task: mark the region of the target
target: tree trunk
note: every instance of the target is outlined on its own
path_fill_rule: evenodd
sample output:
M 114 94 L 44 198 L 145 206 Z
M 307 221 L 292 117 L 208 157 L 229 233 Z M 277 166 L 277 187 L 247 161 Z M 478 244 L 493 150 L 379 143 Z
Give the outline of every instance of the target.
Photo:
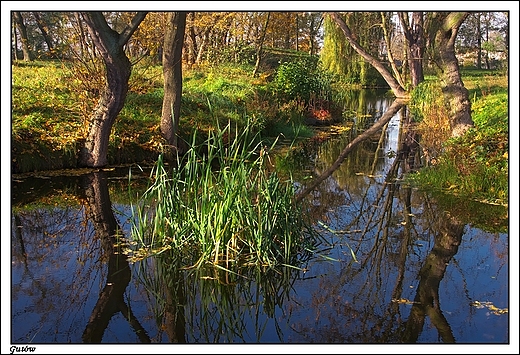
M 353 149 L 362 142 L 368 139 L 384 127 L 401 108 L 406 104 L 406 100 L 396 99 L 388 108 L 378 121 L 369 128 L 349 142 L 331 166 L 320 175 L 314 179 L 312 183 L 308 186 L 295 197 L 295 201 L 299 202 L 314 189 L 324 180 L 337 170 L 344 160 Z
M 386 16 L 385 12 L 381 12 L 382 28 L 387 48 L 387 57 L 390 65 L 392 69 L 393 75 L 396 80 L 401 87 L 405 89 L 406 85 L 398 69 L 395 61 L 393 57 L 391 45 L 391 40 L 392 40 L 387 27 Z
M 53 44 L 51 39 L 46 29 L 46 26 L 44 22 L 41 18 L 39 13 L 37 12 L 33 12 L 33 15 L 36 21 L 38 27 L 47 45 L 50 58 L 55 58 L 55 54 L 53 50 Z
M 298 51 L 299 49 L 299 18 L 298 13 L 296 13 L 295 24 L 296 22 L 295 41 L 295 50 Z
M 163 58 L 164 92 L 161 121 L 161 134 L 173 152 L 179 150 L 178 131 L 180 115 L 182 90 L 182 51 L 184 39 L 186 23 L 186 12 L 172 12 L 168 14 L 166 30 L 164 40 Z
M 204 52 L 206 50 L 207 42 L 208 44 L 208 39 L 211 28 L 207 27 L 209 28 L 205 29 L 203 34 L 201 43 L 199 47 L 196 59 L 196 63 L 201 63 Z
M 381 74 L 385 80 L 392 90 L 394 94 L 397 98 L 409 98 L 409 94 L 398 82 L 380 61 L 372 56 L 359 45 L 352 34 L 349 27 L 337 12 L 327 13 L 333 21 L 337 24 L 345 35 L 346 38 L 354 50 L 361 56 Z
M 264 42 L 267 31 L 268 23 L 269 25 L 270 12 L 267 12 L 267 14 L 265 22 L 262 30 L 257 39 L 256 61 L 253 73 L 253 78 L 257 75 L 262 57 L 263 47 Z
M 197 48 L 197 36 L 196 36 L 194 24 L 195 20 L 195 12 L 190 12 L 189 29 L 189 38 L 190 40 L 188 50 L 188 63 L 193 66 L 196 62 L 196 56 L 198 51 Z
M 482 56 L 482 41 L 481 24 L 480 22 L 481 14 L 479 13 L 476 14 L 477 24 L 476 28 L 477 32 L 477 46 L 478 50 L 477 55 L 477 69 L 481 70 Z
M 84 147 L 80 150 L 79 165 L 90 167 L 102 167 L 108 164 L 107 156 L 109 139 L 112 126 L 124 103 L 128 89 L 128 82 L 131 72 L 131 64 L 124 51 L 123 47 L 146 15 L 146 12 L 137 14 L 133 19 L 131 25 L 127 26 L 121 34 L 110 28 L 101 12 L 86 12 L 81 14 L 86 23 L 91 37 L 96 47 L 100 52 L 105 64 L 106 74 L 106 83 L 98 104 L 91 117 L 88 135 Z
M 22 14 L 18 11 L 13 12 L 13 13 L 17 29 L 18 29 L 20 35 L 22 47 L 23 56 L 23 60 L 26 61 L 32 61 L 33 57 L 29 47 L 29 43 L 27 33 L 27 29 L 24 23 L 24 20 Z
M 425 48 L 426 44 L 425 38 L 423 12 L 413 12 L 411 26 L 409 23 L 407 13 L 399 12 L 398 14 L 408 46 L 408 51 L 409 55 L 408 59 L 408 63 L 410 70 L 412 88 L 414 88 L 424 80 L 424 75 L 423 68 Z
M 13 51 L 13 55 L 12 59 L 15 61 L 19 60 L 18 59 L 18 43 L 17 36 L 16 25 L 13 21 L 12 26 L 13 44 L 14 46 Z
M 434 13 L 431 19 L 436 25 L 432 26 L 432 30 L 430 34 L 433 45 L 432 59 L 437 66 L 437 73 L 440 79 L 444 84 L 442 89 L 448 110 L 450 125 L 453 137 L 459 136 L 465 133 L 473 124 L 471 116 L 471 105 L 468 90 L 465 88 L 460 75 L 458 61 L 455 55 L 455 40 L 460 26 L 469 14 L 468 12 L 451 12 L 449 13 Z

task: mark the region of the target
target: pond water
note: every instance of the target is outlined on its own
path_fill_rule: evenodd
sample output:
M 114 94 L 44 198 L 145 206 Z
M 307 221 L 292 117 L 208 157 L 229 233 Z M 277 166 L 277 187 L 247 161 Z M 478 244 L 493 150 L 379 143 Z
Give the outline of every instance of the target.
M 406 136 L 406 108 L 393 116 L 382 131 L 357 146 L 332 173 L 326 172 L 356 133 L 368 127 L 381 116 L 391 102 L 381 96 L 368 94 L 355 100 L 360 107 L 350 107 L 353 130 L 320 128 L 328 138 L 309 140 L 292 147 L 282 164 L 293 173 L 298 188 L 303 189 L 324 172 L 323 181 L 302 198 L 309 206 L 308 212 L 325 239 L 319 251 L 304 263 L 304 270 L 287 268 L 265 273 L 252 273 L 246 278 L 238 278 L 220 271 L 187 274 L 158 258 L 130 264 L 111 246 L 110 231 L 118 225 L 129 236 L 132 196 L 129 192 L 129 167 L 72 176 L 42 176 L 12 179 L 11 251 L 11 344 L 30 345 L 44 351 L 46 344 L 133 343 L 362 344 L 477 344 L 508 344 L 511 340 L 509 315 L 510 297 L 508 208 L 432 194 L 412 188 L 402 182 L 403 173 L 419 165 L 421 152 L 409 144 L 406 154 L 402 154 Z M 133 166 L 131 181 L 133 193 L 144 188 L 148 172 Z

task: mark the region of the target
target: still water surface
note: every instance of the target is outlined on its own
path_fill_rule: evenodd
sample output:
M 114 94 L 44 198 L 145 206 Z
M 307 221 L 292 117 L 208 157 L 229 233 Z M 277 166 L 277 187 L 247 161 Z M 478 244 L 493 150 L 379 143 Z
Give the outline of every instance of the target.
M 151 259 L 131 264 L 109 247 L 110 239 L 101 231 L 112 228 L 115 221 L 129 236 L 132 198 L 128 192 L 128 168 L 73 176 L 44 176 L 12 180 L 11 255 L 11 344 L 150 343 L 338 343 L 342 344 L 447 343 L 482 343 L 505 344 L 509 343 L 509 256 L 507 208 L 437 196 L 411 188 L 401 182 L 403 173 L 420 160 L 420 151 L 412 151 L 404 162 L 401 153 L 404 139 L 403 116 L 401 112 L 392 118 L 383 133 L 360 144 L 331 175 L 305 197 L 310 206 L 308 211 L 326 240 L 315 255 L 304 264 L 304 270 L 285 269 L 265 274 L 252 272 L 246 279 L 216 271 L 190 275 L 160 259 Z M 302 188 L 331 165 L 356 131 L 367 127 L 384 112 L 390 101 L 380 97 L 364 97 L 363 110 L 352 108 L 353 130 L 335 134 L 331 138 L 310 140 L 291 148 L 284 164 L 292 171 L 298 188 Z M 132 166 L 132 193 L 143 187 L 147 174 Z M 64 198 L 72 202 L 65 205 L 58 202 Z

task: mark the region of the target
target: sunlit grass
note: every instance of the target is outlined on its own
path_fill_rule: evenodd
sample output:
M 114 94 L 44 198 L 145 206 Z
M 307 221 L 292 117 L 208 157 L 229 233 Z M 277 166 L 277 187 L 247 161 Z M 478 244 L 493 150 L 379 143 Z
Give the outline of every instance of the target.
M 486 73 L 469 71 L 463 81 L 470 84 L 470 98 L 472 102 L 472 116 L 475 126 L 461 137 L 455 138 L 444 137 L 428 138 L 437 145 L 438 153 L 434 160 L 434 164 L 414 174 L 409 175 L 408 179 L 417 185 L 455 195 L 493 204 L 508 205 L 509 191 L 509 123 L 507 81 L 503 75 Z M 415 93 L 418 102 L 422 105 L 419 110 L 423 119 L 421 123 L 423 133 L 438 131 L 439 117 L 442 113 L 441 106 L 435 98 L 433 86 L 422 86 L 423 90 Z M 421 143 L 425 148 L 433 145 L 422 138 Z
M 102 63 L 98 61 L 85 65 L 74 62 L 46 61 L 36 61 L 29 63 L 15 62 L 12 67 L 12 112 L 13 170 L 18 173 L 72 167 L 77 164 L 77 151 L 88 134 L 89 118 L 96 105 L 104 83 Z M 189 140 L 194 131 L 198 131 L 200 137 L 207 138 L 207 132 L 231 122 L 241 130 L 245 125 L 252 124 L 255 130 L 275 137 L 282 132 L 289 140 L 299 133 L 306 135 L 312 134 L 302 126 L 302 112 L 293 107 L 280 105 L 269 82 L 274 74 L 273 68 L 252 78 L 253 67 L 249 65 L 220 64 L 213 66 L 209 65 L 183 69 L 183 90 L 179 134 L 183 140 Z M 162 66 L 143 60 L 133 66 L 126 101 L 113 126 L 109 140 L 108 157 L 109 164 L 118 164 L 132 162 L 154 161 L 160 152 L 160 147 L 164 142 L 159 129 L 162 109 L 163 85 Z
M 168 169 L 160 157 L 152 173 L 153 183 L 134 208 L 132 238 L 138 245 L 130 254 L 132 260 L 172 250 L 177 251 L 184 267 L 199 267 L 207 263 L 228 269 L 240 266 L 262 266 L 273 267 L 280 264 L 297 266 L 299 257 L 312 250 L 317 245 L 319 237 L 307 222 L 301 208 L 294 203 L 294 189 L 292 180 L 283 180 L 274 172 L 269 172 L 269 148 L 264 146 L 258 136 L 247 129 L 233 133 L 229 125 L 225 128 L 213 131 L 202 146 L 192 145 L 180 166 Z

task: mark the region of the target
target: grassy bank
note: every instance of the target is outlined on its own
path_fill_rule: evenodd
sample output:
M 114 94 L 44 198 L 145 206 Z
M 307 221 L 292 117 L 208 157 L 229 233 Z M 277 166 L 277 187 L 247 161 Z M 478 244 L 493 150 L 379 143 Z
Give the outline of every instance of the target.
M 438 118 L 443 109 L 442 104 L 436 99 L 435 86 L 429 82 L 425 82 L 417 98 L 421 103 L 418 115 L 420 119 L 419 128 L 422 134 L 423 142 L 434 154 L 429 166 L 414 174 L 408 176 L 409 181 L 417 185 L 448 194 L 472 199 L 482 202 L 508 206 L 509 188 L 509 141 L 508 80 L 504 73 L 481 70 L 466 70 L 462 72 L 465 85 L 469 90 L 472 107 L 472 116 L 475 126 L 463 136 L 458 138 L 450 138 L 442 135 Z M 436 132 L 437 136 L 431 137 L 427 132 Z
M 16 62 L 12 67 L 12 173 L 19 173 L 75 167 L 79 148 L 87 134 L 89 113 L 94 109 L 99 92 L 100 83 L 96 83 L 83 69 L 58 61 L 37 61 L 29 63 Z M 180 136 L 188 141 L 196 129 L 201 135 L 228 123 L 233 127 L 242 127 L 246 122 L 266 136 L 276 136 L 281 132 L 290 138 L 296 135 L 307 137 L 314 133 L 304 123 L 305 107 L 295 100 L 281 100 L 271 81 L 274 70 L 268 71 L 256 77 L 252 77 L 252 67 L 222 65 L 218 67 L 208 66 L 184 70 Z M 160 116 L 162 108 L 163 87 L 162 68 L 141 63 L 133 69 L 126 102 L 114 125 L 110 136 L 108 157 L 110 165 L 133 163 L 153 163 L 160 153 L 163 142 L 160 132 Z

